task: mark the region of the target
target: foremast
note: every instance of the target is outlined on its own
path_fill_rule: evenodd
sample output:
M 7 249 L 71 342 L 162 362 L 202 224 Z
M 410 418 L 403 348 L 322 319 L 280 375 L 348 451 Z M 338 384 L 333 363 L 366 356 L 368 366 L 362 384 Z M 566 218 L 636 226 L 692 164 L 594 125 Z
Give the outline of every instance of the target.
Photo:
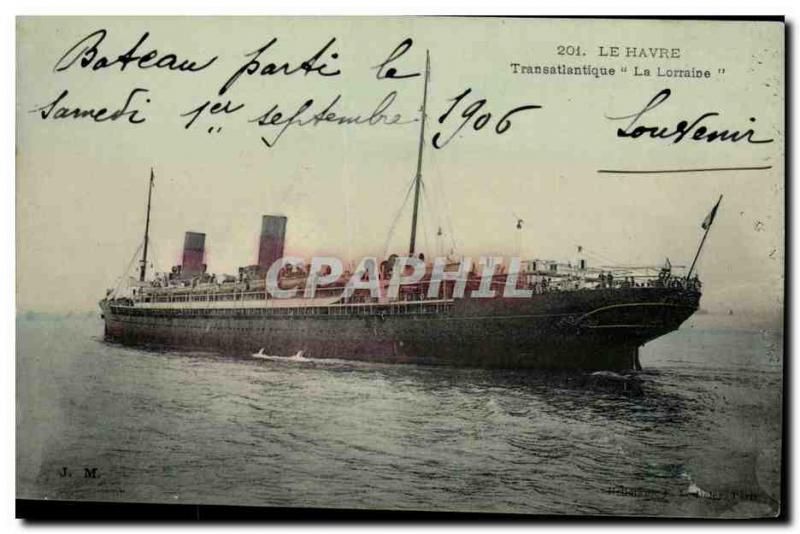
M 149 230 L 151 206 L 152 192 L 154 181 L 154 172 L 151 166 L 151 174 L 149 184 L 145 231 L 144 235 L 143 252 L 142 258 L 140 261 L 140 272 L 139 281 L 144 283 L 146 271 L 148 250 L 149 238 Z

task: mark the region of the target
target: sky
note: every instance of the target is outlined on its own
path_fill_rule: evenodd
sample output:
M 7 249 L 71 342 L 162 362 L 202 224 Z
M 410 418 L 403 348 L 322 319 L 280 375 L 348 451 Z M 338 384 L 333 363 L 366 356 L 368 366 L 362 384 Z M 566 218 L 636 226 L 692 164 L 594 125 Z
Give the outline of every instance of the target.
M 150 168 L 155 172 L 151 226 L 151 258 L 159 271 L 179 263 L 184 230 L 205 232 L 209 271 L 224 274 L 255 262 L 261 214 L 287 215 L 287 255 L 324 254 L 353 259 L 407 250 L 411 206 L 402 203 L 416 167 L 423 78 L 377 79 L 377 68 L 406 37 L 413 45 L 391 64 L 400 76 L 423 71 L 427 49 L 431 59 L 419 248 L 430 255 L 438 253 L 437 228 L 442 226 L 444 246 L 464 255 L 509 255 L 574 260 L 581 245 L 591 264 L 658 265 L 668 256 L 673 265 L 689 265 L 704 231 L 699 226 L 720 195 L 724 197 L 697 268 L 704 283 L 703 309 L 757 320 L 778 317 L 783 307 L 784 221 L 784 29 L 782 24 L 749 22 L 439 18 L 66 18 L 19 18 L 17 24 L 17 154 L 17 310 L 59 312 L 91 310 L 122 274 L 142 240 Z M 774 139 L 759 144 L 617 137 L 617 129 L 628 123 L 608 118 L 635 114 L 666 87 L 671 97 L 643 115 L 638 124 L 670 127 L 715 111 L 703 124 L 710 129 L 755 129 L 754 139 Z M 251 122 L 276 105 L 285 117 L 313 98 L 307 117 L 321 111 L 340 94 L 334 110 L 341 115 L 367 115 L 391 92 L 397 92 L 388 114 L 400 113 L 403 124 L 290 126 L 271 148 L 260 139 L 274 137 L 276 129 Z M 201 64 L 216 56 L 211 66 L 193 73 L 138 67 L 81 68 L 79 60 L 60 71 L 83 45 L 69 52 L 80 40 L 101 29 L 108 31 L 92 62 L 124 53 L 148 31 L 140 56 L 153 49 Z M 259 58 L 262 67 L 270 62 L 300 65 L 335 38 L 316 64 L 339 74 L 243 75 L 220 97 L 220 88 L 259 48 L 277 39 Z M 61 106 L 118 109 L 135 88 L 146 89 L 131 100 L 141 122 L 43 118 L 40 109 L 68 90 Z M 515 74 L 511 64 L 615 68 L 615 77 Z M 599 57 L 599 47 L 644 48 L 679 49 L 680 58 Z M 771 165 L 769 170 L 642 174 L 602 174 L 599 169 L 649 170 Z M 232 113 L 202 114 L 187 130 L 185 114 L 201 104 L 227 101 L 244 107 Z M 480 98 L 486 102 L 452 140 L 439 150 L 430 144 L 433 134 L 447 139 L 464 119 L 463 113 Z M 708 69 L 711 78 L 670 78 L 656 75 L 658 69 Z M 496 133 L 504 113 L 529 104 L 542 107 L 513 113 L 508 130 Z M 483 113 L 491 113 L 480 130 L 473 127 Z M 577 54 L 559 56 L 559 45 Z M 438 119 L 455 103 L 453 111 L 440 123 Z M 452 99 L 471 89 L 457 104 Z

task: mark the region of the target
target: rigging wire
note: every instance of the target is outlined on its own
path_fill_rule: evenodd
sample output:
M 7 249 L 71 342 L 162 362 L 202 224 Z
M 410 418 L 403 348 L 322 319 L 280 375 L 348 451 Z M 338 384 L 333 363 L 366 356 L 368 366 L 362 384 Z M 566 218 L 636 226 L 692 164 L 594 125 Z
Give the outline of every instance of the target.
M 421 222 L 423 229 L 423 237 L 426 249 L 429 255 L 433 253 L 433 249 L 430 248 L 430 244 L 428 230 L 433 231 L 436 225 L 425 224 L 426 220 L 430 223 L 430 218 L 433 216 L 427 212 L 433 212 L 438 213 L 438 210 L 434 206 L 434 202 L 432 202 L 431 198 L 428 194 L 425 182 L 422 182 L 422 200 L 432 207 L 430 210 L 421 210 L 422 214 Z M 441 227 L 441 223 L 437 226 Z M 435 254 L 439 254 L 438 250 Z
M 382 250 L 381 258 L 385 258 L 392 238 L 398 222 L 407 203 L 414 185 L 415 180 L 412 180 L 410 183 L 403 201 L 394 218 L 390 226 L 388 234 Z
M 135 261 L 143 247 L 143 243 L 144 242 L 140 243 L 127 265 L 127 266 L 120 277 L 119 281 L 113 291 L 109 294 L 109 298 L 115 297 L 121 286 L 128 276 Z
M 438 186 L 439 191 L 438 195 L 442 200 L 443 208 L 439 212 L 444 214 L 446 230 L 449 235 L 453 252 L 458 248 L 456 241 L 454 226 L 452 222 L 452 208 L 448 197 L 445 193 L 444 182 L 438 165 L 433 167 L 434 179 L 434 187 Z
M 344 171 L 342 175 L 342 179 L 345 183 L 343 188 L 344 190 L 344 198 L 347 239 L 347 253 L 348 261 L 352 260 L 353 225 L 350 194 L 352 189 L 352 183 L 349 168 L 349 158 L 344 158 L 345 165 Z M 348 139 L 344 142 L 349 145 L 349 136 L 343 136 Z M 346 145 L 346 150 L 349 150 L 349 146 Z
M 624 265 L 624 262 L 617 261 L 604 255 L 586 248 L 585 245 L 581 247 L 583 253 L 594 258 L 594 259 L 598 259 L 613 266 L 620 266 Z
M 432 187 L 429 195 L 425 182 L 423 182 L 423 200 L 431 207 L 428 211 L 423 213 L 423 217 L 427 217 L 428 225 L 425 227 L 431 232 L 435 232 L 438 227 L 440 231 L 442 226 L 441 213 L 441 207 L 439 201 L 435 180 L 431 181 Z M 429 254 L 435 253 L 437 256 L 442 254 L 440 243 L 441 233 L 434 233 L 434 244 L 435 250 L 430 248 L 429 236 L 425 234 L 425 241 Z
M 428 227 L 425 223 L 428 214 L 427 214 L 426 210 L 420 209 L 420 210 L 422 215 L 420 219 L 420 223 L 421 231 L 424 243 L 424 247 L 428 252 L 429 255 L 431 252 L 428 233 Z M 420 200 L 420 208 L 421 208 L 424 202 L 428 202 L 428 199 L 425 187 L 423 181 L 422 186 L 422 196 Z
M 158 266 L 159 250 L 156 246 L 155 242 L 151 239 L 149 239 L 149 245 L 153 250 L 153 258 L 150 262 L 152 266 L 152 274 L 155 275 L 155 273 L 159 271 Z

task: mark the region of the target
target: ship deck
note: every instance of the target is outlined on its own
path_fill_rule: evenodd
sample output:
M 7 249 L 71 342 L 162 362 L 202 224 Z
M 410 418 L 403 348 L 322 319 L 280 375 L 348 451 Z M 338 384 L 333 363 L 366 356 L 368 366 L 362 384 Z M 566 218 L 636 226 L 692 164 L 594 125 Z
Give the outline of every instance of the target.
M 374 302 L 341 302 L 341 298 L 309 299 L 263 299 L 257 300 L 225 301 L 144 302 L 122 303 L 112 301 L 107 304 L 113 312 L 125 315 L 172 316 L 189 315 L 234 316 L 238 315 L 289 316 L 364 316 L 368 315 L 381 316 L 429 314 L 451 311 L 455 303 L 455 299 L 444 299 Z

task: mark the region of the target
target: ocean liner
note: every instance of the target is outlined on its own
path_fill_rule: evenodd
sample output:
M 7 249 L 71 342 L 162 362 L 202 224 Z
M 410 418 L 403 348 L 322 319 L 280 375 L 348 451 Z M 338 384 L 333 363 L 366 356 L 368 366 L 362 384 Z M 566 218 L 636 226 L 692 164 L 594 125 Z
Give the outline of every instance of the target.
M 283 257 L 288 219 L 282 216 L 263 215 L 257 264 L 240 268 L 237 276 L 209 274 L 204 263 L 205 233 L 186 232 L 181 264 L 147 281 L 149 226 L 154 174 L 151 168 L 144 238 L 137 282 L 122 289 L 123 281 L 100 301 L 106 340 L 139 346 L 213 350 L 229 354 L 290 356 L 301 352 L 305 357 L 349 359 L 383 362 L 484 367 L 603 370 L 640 369 L 639 349 L 644 343 L 675 330 L 699 308 L 701 283 L 692 273 L 716 213 L 719 200 L 701 226 L 706 230 L 688 273 L 679 276 L 671 265 L 647 269 L 590 267 L 585 259 L 562 263 L 544 260 L 517 261 L 514 270 L 485 260 L 482 265 L 459 261 L 427 262 L 416 246 L 422 172 L 429 66 L 427 62 L 420 120 L 419 149 L 413 186 L 413 207 L 408 255 L 372 260 L 371 268 L 332 273 L 329 265 L 318 270 L 286 263 Z M 406 274 L 412 258 L 421 268 L 421 276 L 392 290 L 392 281 Z M 352 280 L 375 274 L 378 291 L 350 288 Z M 269 286 L 270 273 L 281 291 L 294 294 L 287 298 L 276 296 Z

